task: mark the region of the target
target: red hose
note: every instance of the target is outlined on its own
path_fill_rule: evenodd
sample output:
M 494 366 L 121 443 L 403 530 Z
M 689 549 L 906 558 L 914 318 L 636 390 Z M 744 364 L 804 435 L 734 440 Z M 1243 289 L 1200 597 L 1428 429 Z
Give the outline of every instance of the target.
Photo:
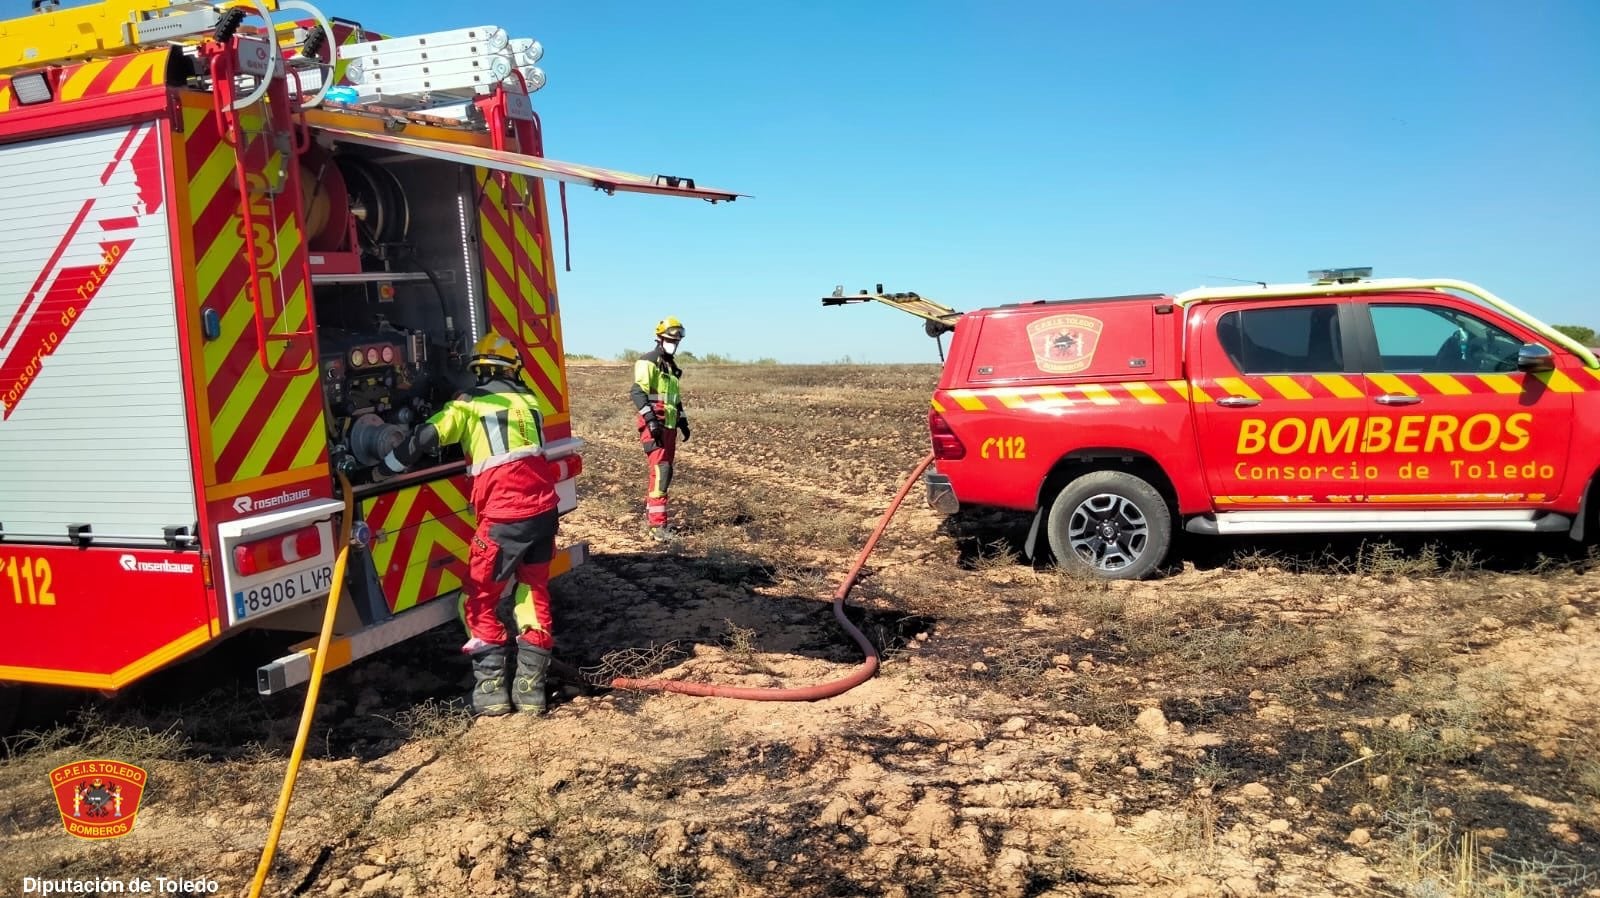
M 833 597 L 833 613 L 836 620 L 851 636 L 867 657 L 853 672 L 837 680 L 805 687 L 735 687 L 675 680 L 616 678 L 609 684 L 614 688 L 677 693 L 758 701 L 814 701 L 839 695 L 863 683 L 874 675 L 879 665 L 878 650 L 844 614 L 844 602 L 857 581 L 864 566 L 893 516 L 919 476 L 934 459 L 931 453 L 920 460 L 901 486 Z

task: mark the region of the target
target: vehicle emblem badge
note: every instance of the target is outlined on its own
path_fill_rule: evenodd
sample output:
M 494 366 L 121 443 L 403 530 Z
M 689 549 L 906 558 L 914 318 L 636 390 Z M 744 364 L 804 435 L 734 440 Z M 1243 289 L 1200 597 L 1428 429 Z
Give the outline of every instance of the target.
M 1029 324 L 1026 330 L 1036 364 L 1041 371 L 1060 374 L 1078 373 L 1090 367 L 1103 326 L 1099 319 L 1077 314 L 1063 314 L 1040 319 Z

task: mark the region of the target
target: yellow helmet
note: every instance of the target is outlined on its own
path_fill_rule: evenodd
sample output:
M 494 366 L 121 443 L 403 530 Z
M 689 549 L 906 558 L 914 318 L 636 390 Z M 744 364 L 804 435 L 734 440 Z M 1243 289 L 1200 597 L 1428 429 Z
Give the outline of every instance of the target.
M 517 350 L 509 340 L 495 332 L 489 331 L 475 345 L 471 364 L 474 368 L 483 367 L 500 367 L 513 370 L 521 366 Z
M 655 332 L 656 339 L 663 339 L 675 341 L 680 341 L 684 338 L 685 330 L 681 321 L 677 317 L 669 316 L 656 323 Z

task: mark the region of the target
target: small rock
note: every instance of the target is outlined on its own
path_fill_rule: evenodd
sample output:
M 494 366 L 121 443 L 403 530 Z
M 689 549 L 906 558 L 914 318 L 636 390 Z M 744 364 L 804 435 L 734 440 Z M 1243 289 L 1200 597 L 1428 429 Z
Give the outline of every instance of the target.
M 1390 775 L 1385 774 L 1381 774 L 1371 778 L 1369 781 L 1372 787 L 1380 791 L 1387 791 L 1390 787 L 1392 781 Z
M 1492 631 L 1504 628 L 1504 622 L 1496 617 L 1487 615 L 1482 617 L 1478 623 L 1479 628 Z
M 1277 818 L 1268 822 L 1266 826 L 1267 831 L 1272 833 L 1279 834 L 1287 833 L 1290 829 L 1291 825 L 1288 820 L 1281 818 Z
M 1387 723 L 1390 728 L 1400 731 L 1408 732 L 1414 729 L 1414 720 L 1411 714 L 1407 713 L 1403 713 L 1394 716 L 1388 719 Z
M 1022 898 L 1026 893 L 1031 865 L 1029 855 L 1020 849 L 1012 847 L 1003 849 L 997 857 L 995 875 L 1000 894 L 1013 898 Z
M 981 673 L 988 671 L 988 665 L 981 661 L 976 661 L 971 664 L 969 669 L 973 672 Z
M 1029 724 L 1025 718 L 1021 717 L 1012 717 L 1003 723 L 1000 728 L 1002 732 L 1009 733 L 1017 733 L 1027 728 Z
M 1135 722 L 1138 728 L 1154 739 L 1159 739 L 1166 736 L 1168 723 L 1161 709 L 1157 707 L 1152 707 L 1142 710 L 1137 716 Z
M 1245 896 L 1253 896 L 1259 894 L 1259 888 L 1254 877 L 1236 876 L 1225 880 L 1223 884 L 1224 894 L 1238 898 L 1245 898 Z
M 1578 617 L 1581 611 L 1575 605 L 1569 604 L 1565 604 L 1560 607 L 1560 613 L 1566 617 Z
M 1445 806 L 1441 806 L 1433 810 L 1432 815 L 1435 819 L 1446 820 L 1453 818 L 1453 812 L 1451 808 Z
M 1261 690 L 1257 689 L 1251 691 L 1248 696 L 1252 701 L 1262 701 L 1267 698 L 1266 694 Z
M 914 638 L 919 642 L 926 642 L 929 638 L 929 634 L 925 631 L 916 633 Z
M 1350 816 L 1356 819 L 1367 819 L 1375 816 L 1375 811 L 1372 805 L 1364 802 L 1353 805 L 1350 809 Z
M 1369 830 L 1365 828 L 1355 828 L 1346 838 L 1345 843 L 1357 847 L 1362 847 L 1368 845 L 1371 841 L 1371 836 Z
M 362 886 L 360 890 L 360 894 L 374 894 L 386 890 L 393 876 L 391 873 L 383 873 L 375 877 L 366 881 Z
M 382 868 L 374 865 L 366 864 L 355 866 L 350 872 L 350 877 L 356 880 L 361 881 L 369 880 L 377 876 L 383 872 Z
M 843 796 L 837 796 L 822 810 L 817 821 L 824 826 L 836 826 L 841 824 L 845 817 L 853 808 L 852 802 Z
M 1263 784 L 1258 782 L 1253 782 L 1244 785 L 1240 790 L 1241 795 L 1248 799 L 1255 800 L 1266 799 L 1271 797 L 1271 792 L 1269 788 Z
M 1072 663 L 1072 656 L 1067 653 L 1061 653 L 1052 657 L 1052 664 L 1059 669 L 1066 669 L 1071 667 Z
M 339 877 L 330 882 L 325 890 L 324 894 L 331 896 L 336 896 L 344 894 L 350 887 L 350 881 L 343 877 Z
M 1121 770 L 1122 775 L 1132 778 L 1137 777 L 1139 773 L 1139 769 L 1135 766 L 1124 766 Z

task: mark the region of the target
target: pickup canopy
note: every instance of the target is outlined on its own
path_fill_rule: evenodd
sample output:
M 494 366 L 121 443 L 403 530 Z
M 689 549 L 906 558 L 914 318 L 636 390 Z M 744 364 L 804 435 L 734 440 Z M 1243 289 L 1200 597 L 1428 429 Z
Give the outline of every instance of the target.
M 619 191 L 703 199 L 711 202 L 732 201 L 742 194 L 715 188 L 697 186 L 692 178 L 661 175 L 641 175 L 482 147 L 358 130 L 318 124 L 314 126 L 314 131 L 330 135 L 335 141 L 383 149 L 511 173 L 594 187 L 609 194 Z

